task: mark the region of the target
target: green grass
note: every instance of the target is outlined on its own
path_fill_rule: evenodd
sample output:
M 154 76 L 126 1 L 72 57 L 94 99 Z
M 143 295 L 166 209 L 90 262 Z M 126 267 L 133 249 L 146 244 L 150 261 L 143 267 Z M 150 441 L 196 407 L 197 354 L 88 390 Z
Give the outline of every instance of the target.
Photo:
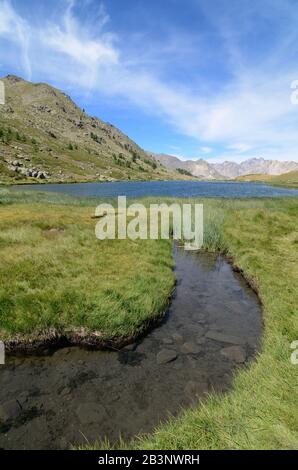
M 235 376 L 232 391 L 224 396 L 211 394 L 206 402 L 184 411 L 179 417 L 159 426 L 152 435 L 139 437 L 130 442 L 120 442 L 118 448 L 125 449 L 284 449 L 298 449 L 298 418 L 297 403 L 298 397 L 297 380 L 298 368 L 290 363 L 291 342 L 298 339 L 298 255 L 298 203 L 297 199 L 259 200 L 240 201 L 205 200 L 205 211 L 209 220 L 205 228 L 207 232 L 207 242 L 211 249 L 217 248 L 234 257 L 235 261 L 256 284 L 263 304 L 264 328 L 262 351 L 255 363 Z M 107 449 L 111 447 L 108 441 L 88 447 L 96 449 Z
M 298 170 L 293 171 L 279 175 L 248 175 L 237 178 L 236 179 L 240 181 L 255 181 L 264 182 L 272 185 L 291 188 L 298 189 Z
M 107 334 L 128 334 L 137 329 L 163 307 L 173 284 L 171 249 L 168 241 L 146 242 L 98 242 L 94 236 L 95 221 L 90 218 L 94 211 L 95 199 L 83 199 L 51 194 L 21 193 L 5 189 L 0 192 L 1 310 L 0 322 L 5 334 L 13 335 L 18 331 L 28 333 L 55 325 L 58 329 L 69 325 L 85 325 L 89 328 L 99 328 Z M 298 447 L 297 376 L 298 368 L 290 363 L 291 342 L 298 339 L 298 231 L 298 199 L 279 199 L 223 200 L 203 200 L 205 216 L 205 249 L 222 251 L 234 257 L 235 262 L 258 287 L 263 306 L 264 328 L 262 350 L 255 363 L 235 376 L 233 390 L 224 396 L 212 394 L 205 402 L 183 412 L 179 417 L 159 426 L 151 436 L 140 436 L 129 442 L 121 442 L 118 447 L 132 449 L 293 449 Z M 109 442 L 95 443 L 91 448 L 111 449 Z M 51 233 L 49 228 L 60 228 L 65 230 Z
M 139 241 L 97 240 L 94 233 L 96 221 L 92 217 L 95 206 L 81 206 L 79 201 L 72 205 L 69 198 L 62 196 L 44 196 L 56 200 L 55 204 L 30 202 L 28 194 L 26 202 L 14 202 L 19 196 L 14 192 L 9 200 L 10 191 L 5 190 L 0 193 L 0 258 L 0 329 L 1 339 L 7 341 L 19 335 L 29 338 L 34 338 L 38 335 L 45 335 L 53 328 L 62 334 L 66 329 L 85 328 L 89 331 L 99 331 L 104 338 L 123 337 L 134 335 L 142 330 L 145 324 L 162 313 L 166 306 L 168 297 L 174 285 L 173 263 L 171 255 L 171 245 L 169 241 Z M 63 205 L 58 201 L 62 199 L 69 203 Z

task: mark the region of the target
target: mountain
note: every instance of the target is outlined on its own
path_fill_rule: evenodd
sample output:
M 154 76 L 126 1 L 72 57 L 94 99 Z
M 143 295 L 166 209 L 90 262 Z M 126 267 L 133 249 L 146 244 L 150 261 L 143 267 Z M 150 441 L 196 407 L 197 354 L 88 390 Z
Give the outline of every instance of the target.
M 218 164 L 214 164 L 215 169 L 224 176 L 230 178 L 234 178 L 245 175 L 255 174 L 278 175 L 286 173 L 294 170 L 298 170 L 298 163 L 292 161 L 288 161 L 266 160 L 262 158 L 253 158 L 238 164 L 234 162 L 228 162 L 228 161 Z
M 97 118 L 89 116 L 84 110 L 79 108 L 69 97 L 57 89 L 43 83 L 35 84 L 14 76 L 10 75 L 3 79 L 5 90 L 6 104 L 0 106 L 0 182 L 13 180 L 28 181 L 46 180 L 53 181 L 112 181 L 116 179 L 166 179 L 174 177 L 165 168 L 113 125 L 104 122 Z
M 202 159 L 198 160 L 189 160 L 183 161 L 176 157 L 164 154 L 151 154 L 157 161 L 170 170 L 184 170 L 188 173 L 200 179 L 206 179 L 210 180 L 219 179 L 226 179 L 218 172 L 214 166 Z
M 44 83 L 35 84 L 12 75 L 2 79 L 5 87 L 6 104 L 0 104 L 0 182 L 15 181 L 39 181 L 43 180 L 64 182 L 77 181 L 95 181 L 169 179 L 188 179 L 192 177 L 209 180 L 222 179 L 232 179 L 249 174 L 257 174 L 278 175 L 298 169 L 298 162 L 283 162 L 254 158 L 241 163 L 228 162 L 213 164 L 201 159 L 183 161 L 173 156 L 146 152 L 114 126 L 88 114 L 77 106 L 66 94 Z
M 298 163 L 293 161 L 288 161 L 266 160 L 262 158 L 253 158 L 240 163 L 226 161 L 222 163 L 217 163 L 213 164 L 201 159 L 197 160 L 188 160 L 184 161 L 174 156 L 162 154 L 152 154 L 156 160 L 170 170 L 174 170 L 181 169 L 186 170 L 195 176 L 201 179 L 207 179 L 211 180 L 218 179 L 234 179 L 246 175 L 254 175 L 258 174 L 267 175 L 279 175 L 298 170 Z

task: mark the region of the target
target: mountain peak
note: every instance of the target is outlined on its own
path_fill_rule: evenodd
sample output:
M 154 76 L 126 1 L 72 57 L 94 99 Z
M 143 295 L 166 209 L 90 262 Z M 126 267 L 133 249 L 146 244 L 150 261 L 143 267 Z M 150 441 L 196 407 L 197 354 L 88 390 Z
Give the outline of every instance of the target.
M 26 81 L 20 77 L 16 76 L 18 75 L 9 74 L 3 78 L 5 79 L 3 80 L 6 80 L 12 83 L 13 83 L 21 82 Z
M 4 78 L 5 87 L 6 105 L 0 107 L 0 168 L 1 182 L 13 179 L 28 181 L 35 178 L 44 178 L 50 181 L 100 181 L 152 179 L 163 179 L 171 177 L 166 169 L 160 165 L 133 141 L 116 128 L 95 117 L 90 116 L 76 105 L 65 93 L 45 83 L 32 83 L 14 75 L 9 75 Z

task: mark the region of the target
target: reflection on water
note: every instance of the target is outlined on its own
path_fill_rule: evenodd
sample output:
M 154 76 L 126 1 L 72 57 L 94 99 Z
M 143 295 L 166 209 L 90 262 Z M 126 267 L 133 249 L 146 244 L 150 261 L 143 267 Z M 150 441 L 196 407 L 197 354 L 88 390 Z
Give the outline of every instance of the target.
M 178 414 L 182 406 L 187 406 L 203 397 L 210 390 L 225 391 L 230 387 L 232 374 L 236 367 L 246 366 L 254 357 L 259 347 L 261 331 L 261 310 L 256 296 L 245 284 L 241 277 L 235 274 L 223 258 L 208 254 L 198 254 L 175 249 L 177 290 L 164 322 L 138 343 L 115 352 L 86 351 L 79 348 L 64 348 L 47 357 L 9 358 L 6 365 L 0 367 L 0 447 L 9 449 L 66 448 L 71 444 L 85 443 L 85 437 L 91 442 L 107 436 L 113 442 L 121 435 L 125 440 L 141 432 L 149 432 L 170 414 Z

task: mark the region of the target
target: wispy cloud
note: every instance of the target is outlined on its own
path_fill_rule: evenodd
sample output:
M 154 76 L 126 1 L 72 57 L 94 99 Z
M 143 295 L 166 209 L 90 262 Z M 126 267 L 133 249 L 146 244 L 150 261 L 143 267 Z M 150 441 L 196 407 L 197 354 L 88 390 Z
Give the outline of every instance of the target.
M 70 1 L 62 20 L 62 24 L 50 24 L 46 26 L 44 31 L 40 32 L 42 39 L 43 48 L 50 48 L 54 53 L 68 58 L 71 62 L 73 72 L 76 73 L 77 67 L 81 68 L 81 76 L 87 78 L 85 86 L 90 87 L 95 87 L 98 73 L 101 67 L 110 67 L 118 64 L 118 52 L 112 43 L 112 35 L 102 33 L 103 27 L 110 20 L 102 4 L 100 5 L 96 19 L 97 29 L 97 38 L 92 38 L 90 32 L 85 30 L 73 14 L 74 1 Z
M 213 151 L 212 147 L 202 146 L 204 147 L 200 147 L 199 151 L 201 152 L 199 153 L 205 154 L 209 154 Z
M 0 3 L 0 36 L 16 44 L 20 51 L 20 55 L 22 64 L 26 75 L 28 79 L 31 79 L 31 65 L 29 57 L 30 41 L 30 28 L 26 21 L 21 17 L 17 13 L 13 8 L 10 2 L 5 0 Z
M 149 43 L 150 56 L 138 56 L 139 47 L 127 49 L 123 45 L 124 38 L 113 31 L 113 18 L 110 19 L 104 5 L 100 4 L 93 18 L 83 18 L 75 13 L 78 3 L 73 0 L 65 1 L 63 14 L 42 23 L 33 23 L 19 14 L 8 0 L 0 1 L 1 14 L 0 21 L 0 37 L 14 44 L 26 77 L 43 76 L 63 87 L 75 86 L 83 92 L 90 92 L 95 95 L 118 96 L 138 106 L 147 112 L 167 122 L 181 134 L 196 139 L 199 144 L 199 152 L 209 157 L 213 156 L 212 148 L 222 148 L 217 158 L 243 159 L 246 155 L 298 160 L 298 108 L 290 103 L 290 85 L 292 80 L 298 77 L 293 51 L 297 51 L 298 32 L 296 26 L 298 16 L 292 8 L 293 2 L 286 0 L 276 0 L 269 10 L 265 0 L 261 15 L 259 2 L 246 3 L 246 11 L 237 1 L 217 2 L 220 14 L 215 20 L 206 1 L 200 2 L 206 16 L 221 39 L 229 77 L 216 88 L 208 87 L 207 80 L 200 82 L 200 68 L 195 81 L 173 80 L 164 70 L 160 71 L 158 64 L 162 64 L 162 50 L 167 58 L 179 55 L 179 35 L 174 42 L 172 35 L 170 45 L 163 44 L 155 55 Z M 281 16 L 283 20 L 279 33 L 278 47 L 270 47 L 269 40 L 263 54 L 246 50 L 247 37 L 251 34 L 256 41 L 253 31 L 257 26 L 255 18 L 265 27 L 267 22 L 270 27 L 274 26 Z M 200 62 L 202 68 L 212 65 L 212 56 L 205 55 L 202 47 Z M 182 40 L 183 51 L 187 51 L 187 41 Z M 284 60 L 290 49 L 290 56 Z M 205 87 L 206 93 L 200 92 Z

